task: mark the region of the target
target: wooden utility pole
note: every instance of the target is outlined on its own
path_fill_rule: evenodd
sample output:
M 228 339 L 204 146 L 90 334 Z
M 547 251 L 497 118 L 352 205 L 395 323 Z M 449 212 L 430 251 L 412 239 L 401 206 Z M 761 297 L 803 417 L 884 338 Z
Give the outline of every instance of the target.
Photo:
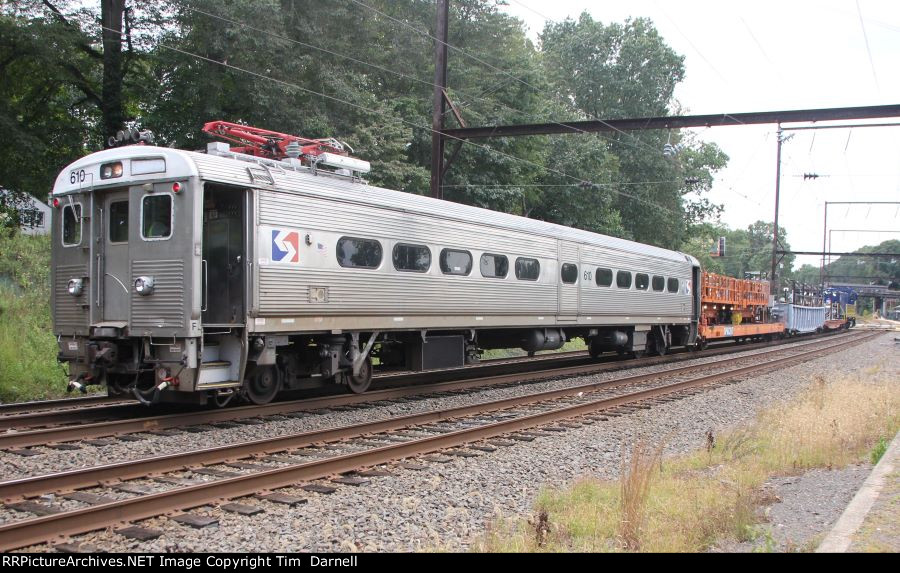
M 432 125 L 431 168 L 431 194 L 433 198 L 443 199 L 442 187 L 444 142 L 443 131 L 444 127 L 445 105 L 444 91 L 447 86 L 447 52 L 449 0 L 436 0 L 435 67 Z

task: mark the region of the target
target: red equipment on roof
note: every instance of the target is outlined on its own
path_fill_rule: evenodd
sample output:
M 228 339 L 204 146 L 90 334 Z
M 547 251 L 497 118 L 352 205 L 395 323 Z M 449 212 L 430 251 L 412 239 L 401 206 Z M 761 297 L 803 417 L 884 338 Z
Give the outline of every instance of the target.
M 222 121 L 214 121 L 204 124 L 203 131 L 219 138 L 238 144 L 240 147 L 232 147 L 233 151 L 250 155 L 278 160 L 293 156 L 317 156 L 323 153 L 332 153 L 346 156 L 345 144 L 333 138 L 321 139 L 309 139 L 259 128 Z

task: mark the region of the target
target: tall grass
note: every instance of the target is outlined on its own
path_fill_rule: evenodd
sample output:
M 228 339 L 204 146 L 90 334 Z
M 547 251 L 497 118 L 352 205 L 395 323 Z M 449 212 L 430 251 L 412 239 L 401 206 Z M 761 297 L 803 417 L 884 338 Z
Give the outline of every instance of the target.
M 662 444 L 652 448 L 644 438 L 639 438 L 634 444 L 631 455 L 626 463 L 623 463 L 620 488 L 620 510 L 619 533 L 626 549 L 634 551 L 639 550 L 641 546 L 642 534 L 647 515 L 647 502 L 654 470 L 659 466 L 659 462 L 662 456 Z
M 689 455 L 660 461 L 658 448 L 639 441 L 623 464 L 622 477 L 617 481 L 604 481 L 584 476 L 565 488 L 546 488 L 538 496 L 535 513 L 543 518 L 536 521 L 496 521 L 474 547 L 479 551 L 631 551 L 702 552 L 722 540 L 749 540 L 760 534 L 758 507 L 771 502 L 761 485 L 773 476 L 795 474 L 811 468 L 836 468 L 867 460 L 873 448 L 884 436 L 893 437 L 900 429 L 900 381 L 896 372 L 876 367 L 867 369 L 858 376 L 828 383 L 821 378 L 786 404 L 764 411 L 750 426 L 704 440 L 706 446 Z M 540 522 L 540 536 L 534 525 Z
M 46 236 L 11 235 L 7 230 L 0 230 L 0 402 L 57 397 L 65 390 L 65 374 L 56 361 L 58 349 L 52 333 L 49 300 L 50 238 Z

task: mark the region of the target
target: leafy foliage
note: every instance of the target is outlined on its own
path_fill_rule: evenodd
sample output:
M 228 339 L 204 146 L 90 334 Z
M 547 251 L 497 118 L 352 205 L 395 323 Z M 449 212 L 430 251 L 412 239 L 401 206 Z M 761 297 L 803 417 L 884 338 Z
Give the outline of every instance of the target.
M 207 140 L 200 127 L 209 120 L 224 119 L 311 137 L 338 136 L 373 164 L 372 183 L 413 193 L 427 193 L 430 163 L 434 4 L 424 0 L 344 2 L 325 9 L 311 0 L 169 0 L 153 3 L 112 0 L 101 5 L 70 0 L 26 0 L 0 8 L 0 128 L 13 135 L 0 142 L 0 183 L 11 189 L 44 197 L 58 171 L 71 160 L 103 147 L 112 121 L 155 131 L 160 144 L 193 149 L 202 148 Z M 677 249 L 694 231 L 694 226 L 717 215 L 719 209 L 704 197 L 714 174 L 728 159 L 716 146 L 691 140 L 678 133 L 638 132 L 607 135 L 504 138 L 461 144 L 445 179 L 446 198 Z M 684 78 L 683 58 L 666 45 L 648 19 L 604 24 L 584 14 L 578 20 L 547 24 L 539 49 L 527 38 L 522 22 L 501 11 L 498 0 L 459 0 L 451 3 L 448 93 L 468 125 L 528 123 L 599 117 L 663 115 L 677 108 L 673 88 Z M 121 25 L 120 43 L 111 42 L 109 29 Z M 661 153 L 666 142 L 680 149 L 674 157 Z M 448 157 L 458 144 L 449 141 Z
M 674 88 L 684 77 L 683 58 L 666 45 L 650 21 L 641 18 L 605 25 L 584 12 L 579 19 L 547 24 L 541 36 L 546 71 L 560 97 L 573 101 L 579 115 L 595 119 L 660 116 L 669 115 L 675 106 Z M 696 225 L 708 218 L 717 216 L 720 209 L 701 196 L 711 187 L 713 173 L 726 165 L 728 158 L 717 146 L 684 137 L 679 133 L 657 131 L 617 132 L 605 138 L 609 151 L 618 158 L 614 206 L 619 213 L 624 227 L 624 236 L 668 248 L 678 248 Z M 671 146 L 672 153 L 663 154 L 664 146 Z
M 694 236 L 684 245 L 684 250 L 697 258 L 705 270 L 739 278 L 767 276 L 771 273 L 772 237 L 773 224 L 761 221 L 757 221 L 745 229 L 730 230 L 710 223 L 697 226 Z M 795 255 L 786 255 L 782 260 L 782 266 L 779 270 L 779 276 L 783 278 L 792 276 L 792 266 Z M 710 248 L 717 244 L 719 237 L 726 237 L 725 257 L 713 257 L 710 253 Z M 786 251 L 791 249 L 786 239 L 786 230 L 779 226 L 779 241 Z
M 0 401 L 47 398 L 59 395 L 64 387 L 65 372 L 55 361 L 58 348 L 51 330 L 49 300 L 49 283 L 50 241 L 48 236 L 31 236 L 13 233 L 0 227 Z
M 871 284 L 887 286 L 896 289 L 900 289 L 900 240 L 888 240 L 874 246 L 865 246 L 853 252 L 862 253 L 895 253 L 899 255 L 892 257 L 841 257 L 825 265 L 825 275 L 833 278 L 833 282 L 855 284 Z M 797 280 L 814 284 L 819 283 L 821 275 L 820 266 L 804 265 L 796 272 Z

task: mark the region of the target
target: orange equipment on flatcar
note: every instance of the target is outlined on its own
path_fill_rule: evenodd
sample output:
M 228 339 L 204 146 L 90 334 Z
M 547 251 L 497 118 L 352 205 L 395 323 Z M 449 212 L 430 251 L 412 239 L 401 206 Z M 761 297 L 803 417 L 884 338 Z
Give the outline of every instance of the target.
M 704 345 L 708 340 L 734 338 L 771 338 L 782 333 L 784 328 L 784 323 L 771 321 L 769 302 L 769 281 L 738 279 L 703 271 L 701 279 L 701 311 L 699 331 L 700 344 Z

